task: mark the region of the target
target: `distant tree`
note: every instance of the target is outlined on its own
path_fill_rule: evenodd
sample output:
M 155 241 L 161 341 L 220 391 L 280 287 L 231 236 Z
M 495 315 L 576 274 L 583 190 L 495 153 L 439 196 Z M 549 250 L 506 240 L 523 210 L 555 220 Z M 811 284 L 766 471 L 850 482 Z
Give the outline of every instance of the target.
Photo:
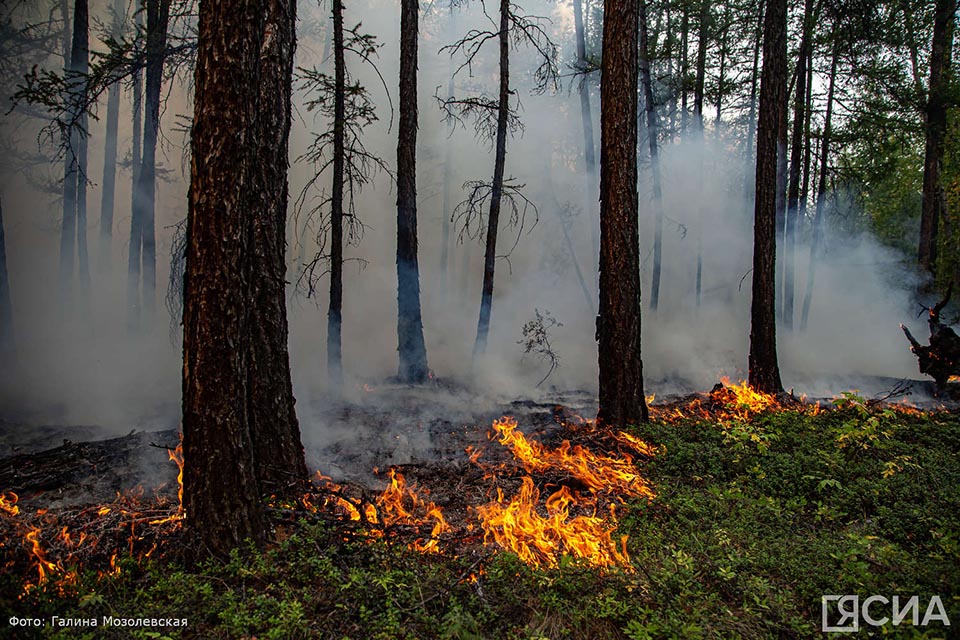
M 778 139 L 782 114 L 786 107 L 787 79 L 786 56 L 787 0 L 769 0 L 766 7 L 757 145 L 756 186 L 750 344 L 749 359 L 749 383 L 755 390 L 771 393 L 782 391 L 777 355 L 776 336 L 775 278 L 777 189 L 778 179 Z
M 507 0 L 500 0 L 498 23 L 489 18 L 491 25 L 485 29 L 473 29 L 457 42 L 444 48 L 452 54 L 463 53 L 466 59 L 457 70 L 470 69 L 484 43 L 495 38 L 499 45 L 498 90 L 496 100 L 488 96 L 437 98 L 449 119 L 460 122 L 465 118 L 474 118 L 476 132 L 493 143 L 495 158 L 492 182 L 475 181 L 468 183 L 468 198 L 457 207 L 468 228 L 472 221 L 481 220 L 484 204 L 489 206 L 486 223 L 483 280 L 477 330 L 473 353 L 475 359 L 485 352 L 491 319 L 498 235 L 502 202 L 506 200 L 511 209 L 510 221 L 523 227 L 524 214 L 532 203 L 522 195 L 521 187 L 505 177 L 507 134 L 522 127 L 516 109 L 510 105 L 510 97 L 515 93 L 510 84 L 510 59 L 511 39 L 515 45 L 525 43 L 535 50 L 540 64 L 534 73 L 535 90 L 542 92 L 557 82 L 556 48 L 542 25 L 542 19 L 521 14 L 518 7 Z
M 0 357 L 8 354 L 13 344 L 13 316 L 6 256 L 6 249 L 3 219 L 2 202 L 0 202 Z
M 637 103 L 639 62 L 638 32 L 639 0 L 604 0 L 603 48 L 601 78 L 601 229 L 599 314 L 597 320 L 599 375 L 599 404 L 598 421 L 616 427 L 647 421 L 648 413 L 643 388 L 640 326 L 641 318 L 637 175 L 638 107 Z
M 183 411 L 184 449 L 184 505 L 195 556 L 225 556 L 247 539 L 260 544 L 267 538 L 266 519 L 260 500 L 262 492 L 273 488 L 268 478 L 296 483 L 303 480 L 302 448 L 291 427 L 292 397 L 288 396 L 289 370 L 283 380 L 269 380 L 283 368 L 285 354 L 269 350 L 286 339 L 286 317 L 276 313 L 278 291 L 283 305 L 282 290 L 286 176 L 286 144 L 289 128 L 295 5 L 291 0 L 251 0 L 240 4 L 209 0 L 200 7 L 200 39 L 197 59 L 185 284 Z M 277 430 L 270 425 L 269 410 L 279 409 L 283 443 L 269 442 Z M 281 399 L 262 405 L 270 392 L 280 391 Z M 277 448 L 287 450 L 278 458 L 271 457 Z
M 429 373 L 422 326 L 418 256 L 416 184 L 416 146 L 418 122 L 417 87 L 417 61 L 419 0 L 401 0 L 399 123 L 397 158 L 397 267 L 398 289 L 398 345 L 399 361 L 398 376 L 402 382 L 421 383 L 427 379 Z
M 946 204 L 940 175 L 943 162 L 947 123 L 949 80 L 953 36 L 958 8 L 957 0 L 936 0 L 932 43 L 931 48 L 929 86 L 925 113 L 926 141 L 923 177 L 923 199 L 918 257 L 921 267 L 932 274 L 936 272 L 937 259 L 938 227 Z
M 652 81 L 647 14 L 647 0 L 640 0 L 639 11 L 640 55 L 640 73 L 645 105 L 648 143 L 650 155 L 653 189 L 652 205 L 654 209 L 655 224 L 653 254 L 652 282 L 650 308 L 654 312 L 658 309 L 660 292 L 662 265 L 662 247 L 664 215 L 662 197 L 662 181 L 658 147 L 659 130 Z
M 784 328 L 793 329 L 794 307 L 796 232 L 800 215 L 801 177 L 805 143 L 809 144 L 806 107 L 808 99 L 808 61 L 811 56 L 813 30 L 822 0 L 818 0 L 815 8 L 813 0 L 805 0 L 802 31 L 796 70 L 796 89 L 794 105 L 786 216 L 785 221 L 783 306 L 782 317 Z
M 350 76 L 345 54 L 350 53 L 369 65 L 379 74 L 374 62 L 379 46 L 374 37 L 359 31 L 359 24 L 349 29 L 344 28 L 344 6 L 342 0 L 332 0 L 332 43 L 334 62 L 333 78 L 315 69 L 299 69 L 301 85 L 310 94 L 306 104 L 308 110 L 316 110 L 329 120 L 329 128 L 315 135 L 308 151 L 300 158 L 313 164 L 317 170 L 298 197 L 298 207 L 304 206 L 309 193 L 315 188 L 327 168 L 332 168 L 332 183 L 329 195 L 324 195 L 310 211 L 310 217 L 319 214 L 322 218 L 317 238 L 321 248 L 304 268 L 301 278 L 311 296 L 321 274 L 320 265 L 328 265 L 330 278 L 327 330 L 327 359 L 328 379 L 332 387 L 340 387 L 343 377 L 342 340 L 342 324 L 344 245 L 359 242 L 364 228 L 356 214 L 354 196 L 379 171 L 387 169 L 384 162 L 365 148 L 361 134 L 364 129 L 377 120 L 375 106 L 367 90 Z
M 87 117 L 84 106 L 89 58 L 88 42 L 89 20 L 87 0 L 76 0 L 73 15 L 73 32 L 69 64 L 65 75 L 70 90 L 70 125 L 64 129 L 64 174 L 62 196 L 63 208 L 60 244 L 60 285 L 62 299 L 69 299 L 72 294 L 74 273 L 79 272 L 81 286 L 89 284 L 89 272 L 86 228 L 87 144 L 86 131 Z
M 103 174 L 101 186 L 99 265 L 101 271 L 105 271 L 110 267 L 114 212 L 117 163 L 119 113 L 121 86 L 120 80 L 110 84 L 108 90 L 104 145 Z M 123 0 L 115 0 L 111 6 L 110 35 L 116 42 L 123 38 L 123 24 L 126 12 Z
M 142 155 L 139 160 L 137 181 L 134 185 L 132 224 L 139 227 L 141 241 L 132 243 L 130 249 L 128 293 L 135 294 L 128 300 L 131 326 L 137 326 L 141 319 L 140 309 L 142 304 L 147 320 L 152 318 L 155 305 L 156 271 L 155 213 L 156 205 L 156 155 L 160 124 L 160 107 L 171 0 L 144 0 L 146 14 L 145 101 Z

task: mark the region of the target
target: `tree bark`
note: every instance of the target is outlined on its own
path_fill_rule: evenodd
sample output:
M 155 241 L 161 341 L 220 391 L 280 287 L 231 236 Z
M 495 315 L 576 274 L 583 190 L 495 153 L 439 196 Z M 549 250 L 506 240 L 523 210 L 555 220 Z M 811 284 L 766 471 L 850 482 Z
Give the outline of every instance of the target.
M 265 3 L 257 0 L 234 2 L 207 0 L 200 7 L 199 37 L 196 74 L 185 282 L 183 400 L 185 525 L 197 547 L 196 555 L 226 556 L 248 538 L 261 545 L 266 537 L 266 520 L 261 504 L 249 414 L 250 336 L 253 303 L 251 246 L 254 229 L 248 208 L 261 175 L 257 167 L 260 55 L 266 36 Z
M 640 269 L 638 220 L 637 157 L 638 28 L 639 0 L 604 0 L 603 48 L 601 78 L 601 205 L 600 302 L 597 326 L 599 377 L 599 403 L 598 422 L 616 427 L 647 421 L 648 413 L 643 390 L 641 351 Z
M 758 126 L 753 268 L 749 365 L 749 383 L 756 390 L 769 393 L 782 391 L 777 355 L 776 335 L 775 280 L 777 173 L 778 138 L 782 111 L 786 109 L 786 88 L 787 80 L 786 57 L 782 54 L 786 45 L 787 11 L 786 0 L 770 0 L 767 5 L 764 29 L 763 62 L 760 95 L 760 109 Z
M 694 99 L 694 116 L 699 135 L 702 137 L 704 125 L 704 114 L 703 109 L 704 105 L 705 71 L 708 43 L 709 39 L 708 28 L 710 20 L 710 0 L 701 0 L 699 11 L 698 39 Z
M 935 276 L 937 263 L 937 240 L 940 215 L 944 205 L 944 196 L 940 173 L 943 162 L 947 120 L 949 70 L 957 4 L 955 0 L 936 0 L 930 67 L 929 92 L 925 113 L 926 119 L 926 134 L 920 238 L 918 255 L 921 268 Z
M 805 0 L 803 26 L 796 70 L 796 91 L 794 101 L 793 125 L 784 240 L 784 276 L 782 321 L 785 328 L 789 330 L 793 327 L 794 308 L 796 232 L 799 216 L 800 187 L 805 137 L 807 90 L 807 67 L 810 51 L 813 26 L 816 20 L 813 0 Z M 816 13 L 820 12 L 818 4 Z
M 836 79 L 840 50 L 839 42 L 836 42 L 833 49 L 828 85 L 828 93 L 825 118 L 820 151 L 819 180 L 814 221 L 810 249 L 810 259 L 808 265 L 806 289 L 802 307 L 800 328 L 802 332 L 807 327 L 815 277 L 815 266 L 823 236 L 825 202 L 827 189 L 828 163 L 832 130 L 832 116 Z
M 645 98 L 648 141 L 651 163 L 654 217 L 655 222 L 653 256 L 652 280 L 650 308 L 656 313 L 659 304 L 662 264 L 663 214 L 661 171 L 658 152 L 658 139 L 659 131 L 651 77 L 649 47 L 647 31 L 647 0 L 640 0 L 639 8 L 640 66 L 641 81 Z
M 99 269 L 105 274 L 110 268 L 115 197 L 120 91 L 120 82 L 110 84 L 108 91 L 101 201 L 100 212 Z M 123 2 L 114 2 L 113 9 L 112 36 L 118 40 L 122 34 L 122 23 L 125 12 Z
M 296 3 L 292 0 L 263 0 L 266 7 L 264 40 L 260 48 L 255 177 L 255 189 L 251 192 L 248 213 L 252 223 L 250 276 L 253 298 L 251 313 L 247 380 L 250 430 L 255 453 L 256 470 L 261 493 L 284 494 L 307 480 L 308 474 L 295 407 L 289 362 L 286 299 L 285 235 L 288 195 L 287 175 L 293 65 L 295 47 Z
M 494 173 L 492 183 L 484 259 L 484 271 L 477 334 L 473 352 L 474 360 L 485 352 L 489 329 L 493 295 L 497 237 L 505 168 L 506 142 L 510 91 L 509 78 L 509 48 L 510 4 L 509 0 L 500 0 L 499 63 L 499 91 Z
M 681 104 L 681 121 L 680 128 L 682 133 L 686 132 L 688 125 L 688 92 L 687 79 L 689 71 L 688 55 L 689 53 L 689 2 L 683 2 L 681 23 L 680 68 L 681 82 L 680 86 Z
M 4 232 L 2 203 L 0 203 L 0 355 L 6 355 L 11 351 L 13 343 L 13 316 L 6 256 L 5 236 Z
M 343 379 L 342 360 L 342 308 L 343 286 L 342 280 L 343 268 L 343 201 L 345 149 L 345 112 L 346 72 L 344 55 L 343 0 L 332 0 L 333 22 L 333 41 L 335 74 L 334 107 L 333 176 L 331 210 L 330 288 L 329 297 L 327 347 L 329 384 L 333 387 L 340 387 Z
M 396 260 L 398 284 L 398 351 L 399 356 L 398 377 L 404 383 L 421 383 L 427 380 L 429 373 L 422 325 L 418 255 L 416 186 L 416 148 L 418 121 L 417 87 L 418 37 L 418 22 L 419 0 L 401 0 L 401 15 L 399 99 L 399 122 L 397 156 L 397 256 Z

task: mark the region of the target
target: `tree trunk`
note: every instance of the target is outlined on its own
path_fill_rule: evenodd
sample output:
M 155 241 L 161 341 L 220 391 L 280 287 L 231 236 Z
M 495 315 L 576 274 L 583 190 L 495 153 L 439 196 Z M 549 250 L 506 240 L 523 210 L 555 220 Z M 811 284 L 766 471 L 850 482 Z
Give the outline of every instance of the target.
M 131 227 L 128 254 L 127 303 L 127 324 L 130 331 L 139 327 L 141 298 L 140 297 L 140 279 L 142 248 L 142 229 L 140 208 L 138 204 L 138 193 L 142 155 L 142 72 L 138 69 L 132 76 L 132 108 L 133 124 L 132 140 Z M 137 0 L 134 15 L 137 28 L 142 27 L 142 0 Z
M 717 139 L 720 140 L 722 100 L 725 88 L 725 74 L 727 58 L 727 52 L 728 36 L 730 25 L 729 12 L 730 14 L 730 5 L 724 7 L 723 22 L 721 26 L 719 43 L 720 53 L 716 102 L 715 134 Z
M 443 171 L 442 200 L 442 234 L 440 262 L 439 294 L 444 299 L 447 294 L 448 281 L 450 270 L 450 246 L 451 240 L 450 233 L 452 213 L 451 191 L 452 187 L 452 166 L 453 160 L 451 146 L 451 138 L 453 134 L 453 123 L 449 123 L 445 145 L 445 153 Z M 454 70 L 452 56 L 448 62 L 448 74 L 447 99 L 452 101 L 454 92 Z M 451 3 L 450 10 L 451 31 L 455 31 L 454 24 L 454 7 Z
M 938 225 L 944 197 L 940 174 L 943 159 L 946 134 L 949 76 L 947 72 L 949 68 L 957 2 L 953 0 L 936 0 L 930 67 L 929 91 L 925 114 L 926 118 L 926 141 L 923 182 L 923 195 L 919 249 L 919 265 L 932 275 L 936 274 Z
M 694 116 L 699 136 L 702 138 L 704 125 L 704 115 L 703 110 L 704 104 L 705 70 L 709 37 L 710 7 L 710 0 L 701 0 L 699 17 L 698 34 L 697 61 L 694 94 Z
M 77 247 L 77 263 L 80 288 L 82 293 L 81 300 L 84 304 L 88 302 L 87 297 L 90 287 L 90 277 L 87 230 L 87 195 L 88 171 L 88 117 L 87 110 L 81 107 L 79 118 L 81 130 L 76 142 L 76 164 L 77 168 L 76 185 Z M 73 47 L 73 51 L 78 51 L 80 57 L 74 60 L 76 71 L 85 77 L 89 70 L 89 17 L 87 0 L 77 0 L 76 7 L 82 6 L 82 24 L 78 30 L 78 24 L 81 20 L 78 8 L 75 13 Z M 79 82 L 81 95 L 86 95 L 86 80 Z
M 107 273 L 110 267 L 115 197 L 120 91 L 120 82 L 110 84 L 108 89 L 106 122 L 100 217 L 99 261 L 98 265 L 102 273 Z M 125 11 L 123 2 L 115 2 L 113 8 L 112 36 L 117 40 L 122 36 L 122 27 Z
M 262 176 L 258 168 L 257 128 L 261 47 L 265 44 L 266 5 L 256 0 L 241 3 L 206 0 L 200 8 L 188 221 L 184 320 L 183 425 L 185 526 L 193 537 L 197 556 L 210 554 L 223 557 L 249 538 L 259 545 L 266 539 L 266 519 L 261 504 L 249 414 L 249 346 L 253 301 L 251 246 L 253 230 L 249 208 L 253 196 L 266 199 L 267 194 L 252 194 Z
M 339 387 L 343 381 L 341 333 L 342 329 L 343 265 L 343 201 L 345 149 L 345 109 L 346 75 L 344 53 L 343 0 L 332 0 L 333 22 L 333 39 L 335 74 L 334 107 L 333 176 L 331 209 L 330 287 L 328 317 L 327 350 L 329 383 L 333 387 Z
M 308 472 L 294 405 L 287 339 L 285 235 L 288 197 L 287 175 L 293 65 L 295 45 L 296 3 L 292 0 L 266 0 L 265 30 L 272 36 L 265 38 L 260 50 L 259 93 L 255 165 L 255 188 L 251 194 L 248 215 L 252 223 L 250 277 L 253 295 L 249 339 L 249 353 L 247 381 L 250 431 L 255 454 L 256 470 L 261 493 L 285 494 L 307 480 Z
M 787 67 L 783 51 L 786 45 L 787 15 L 787 0 L 770 0 L 767 5 L 764 29 L 763 61 L 757 143 L 756 189 L 749 368 L 749 383 L 756 390 L 769 393 L 782 391 L 777 355 L 776 338 L 775 277 L 777 172 L 778 139 L 782 112 L 786 107 Z
M 837 70 L 840 51 L 839 43 L 835 43 L 832 56 L 828 87 L 828 93 L 824 126 L 820 148 L 819 182 L 816 202 L 816 206 L 810 250 L 810 258 L 808 266 L 806 289 L 802 308 L 800 330 L 805 330 L 807 326 L 815 278 L 815 266 L 823 236 L 825 199 L 827 188 L 828 161 L 830 149 L 833 104 Z
M 689 71 L 688 55 L 689 51 L 689 2 L 683 2 L 681 23 L 680 68 L 681 82 L 680 86 L 681 104 L 681 121 L 680 128 L 682 133 L 686 132 L 688 125 L 688 92 L 687 79 Z
M 796 91 L 794 101 L 794 108 L 787 204 L 784 240 L 784 276 L 782 321 L 785 328 L 789 330 L 793 327 L 794 308 L 796 232 L 799 216 L 801 168 L 805 140 L 804 136 L 806 120 L 807 84 L 807 65 L 810 51 L 813 26 L 815 22 L 813 0 L 805 0 L 803 26 L 796 70 Z
M 647 133 L 651 163 L 654 217 L 655 221 L 652 279 L 650 309 L 655 312 L 658 308 L 661 282 L 663 221 L 662 186 L 661 171 L 658 152 L 658 124 L 651 78 L 649 46 L 647 32 L 647 0 L 640 0 L 639 9 L 639 18 L 640 56 L 639 60 L 641 80 L 646 107 Z
M 758 10 L 755 36 L 751 82 L 745 157 L 745 193 L 748 203 L 755 198 L 755 182 L 754 147 L 756 132 L 756 113 L 760 55 L 762 43 L 765 2 L 761 0 L 758 4 Z
M 604 0 L 603 47 L 601 81 L 601 205 L 600 302 L 597 326 L 599 377 L 599 403 L 598 422 L 616 427 L 647 421 L 648 415 L 643 388 L 641 350 L 640 266 L 639 251 L 637 175 L 637 150 L 638 34 L 639 0 Z
M 139 220 L 142 243 L 141 267 L 142 283 L 141 299 L 147 324 L 152 322 L 155 305 L 156 275 L 155 221 L 156 173 L 156 153 L 159 131 L 160 103 L 166 43 L 166 36 L 171 0 L 146 0 L 147 23 L 145 105 L 142 156 L 134 203 L 135 213 Z
M 70 98 L 72 102 L 69 113 L 71 124 L 68 133 L 67 148 L 64 154 L 64 179 L 62 189 L 62 219 L 60 243 L 60 279 L 61 299 L 69 304 L 72 299 L 73 282 L 76 265 L 76 247 L 78 243 L 78 201 L 81 184 L 85 194 L 86 174 L 82 172 L 81 159 L 85 148 L 80 145 L 86 134 L 80 130 L 84 123 L 80 102 L 85 91 L 84 82 L 73 74 L 85 73 L 88 59 L 88 0 L 76 0 L 74 5 L 72 39 L 69 62 L 67 69 L 70 85 Z
M 0 202 L 0 356 L 5 356 L 12 350 L 13 340 L 13 318 L 7 266 L 2 204 Z
M 510 4 L 509 0 L 500 0 L 499 63 L 499 94 L 494 173 L 493 177 L 484 258 L 484 270 L 480 309 L 476 339 L 473 353 L 474 359 L 483 354 L 486 348 L 492 305 L 497 236 L 501 203 L 505 165 L 507 127 L 509 104 L 509 48 Z
M 585 176 L 586 184 L 584 191 L 586 204 L 587 218 L 590 225 L 591 247 L 595 256 L 599 250 L 599 231 L 596 214 L 596 191 L 597 177 L 595 147 L 589 84 L 586 75 L 580 79 L 578 88 L 584 143 Z M 581 68 L 586 67 L 586 33 L 582 5 L 582 0 L 573 0 L 577 61 Z
M 427 380 L 429 374 L 422 326 L 418 256 L 416 184 L 416 146 L 418 122 L 417 86 L 418 34 L 419 0 L 401 0 L 400 68 L 399 87 L 399 122 L 397 156 L 397 243 L 398 313 L 398 352 L 399 356 L 398 377 L 403 383 L 421 383 Z

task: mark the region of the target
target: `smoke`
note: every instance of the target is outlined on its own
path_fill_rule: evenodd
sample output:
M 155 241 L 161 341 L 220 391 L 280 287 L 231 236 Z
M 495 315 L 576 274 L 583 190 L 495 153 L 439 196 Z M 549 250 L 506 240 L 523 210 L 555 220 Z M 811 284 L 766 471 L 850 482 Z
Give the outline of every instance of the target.
M 462 220 L 451 225 L 445 278 L 441 273 L 443 210 L 444 162 L 450 157 L 453 203 L 464 199 L 463 181 L 491 179 L 493 151 L 468 128 L 452 128 L 443 122 L 434 94 L 445 96 L 449 73 L 463 61 L 439 50 L 453 39 L 446 10 L 423 15 L 420 45 L 418 187 L 422 304 L 429 364 L 439 379 L 462 381 L 490 402 L 567 390 L 597 391 L 595 316 L 597 270 L 592 228 L 599 210 L 595 183 L 585 175 L 579 101 L 572 77 L 558 94 L 531 95 L 534 54 L 522 48 L 513 52 L 511 75 L 524 128 L 508 141 L 506 170 L 533 203 L 522 228 L 501 228 L 488 354 L 472 363 L 482 275 L 482 239 L 462 235 Z M 173 225 L 185 216 L 188 180 L 182 162 L 185 139 L 171 130 L 178 116 L 191 113 L 189 89 L 173 82 L 162 122 L 167 135 L 160 160 L 170 176 L 158 189 L 157 310 L 144 333 L 127 332 L 126 262 L 129 227 L 129 171 L 119 172 L 110 271 L 93 273 L 93 290 L 65 302 L 58 294 L 59 205 L 54 196 L 36 190 L 19 171 L 4 169 L 2 187 L 17 344 L 16 362 L 3 362 L 0 414 L 34 422 L 93 423 L 115 428 L 175 426 L 179 415 L 180 344 L 171 337 L 162 301 Z M 744 378 L 748 352 L 753 209 L 745 194 L 742 131 L 726 125 L 719 139 L 709 127 L 703 142 L 669 140 L 662 147 L 665 224 L 660 308 L 655 315 L 648 310 L 652 258 L 653 212 L 646 144 L 641 144 L 640 208 L 643 303 L 643 356 L 648 394 L 708 389 L 722 375 Z M 916 364 L 897 326 L 903 320 L 923 336 L 912 294 L 917 286 L 901 257 L 862 232 L 853 235 L 828 205 L 825 251 L 815 261 L 816 276 L 808 329 L 778 332 L 784 386 L 815 395 L 831 395 L 858 385 L 864 392 L 882 390 L 867 376 L 916 377 Z M 362 242 L 345 250 L 343 348 L 347 398 L 363 402 L 363 384 L 375 384 L 396 373 L 395 190 L 383 173 L 357 196 L 356 210 L 365 227 Z M 318 443 L 356 426 L 334 423 L 326 410 L 326 278 L 310 299 L 291 285 L 289 304 L 291 365 L 305 441 Z M 291 139 L 291 221 L 289 227 L 288 278 L 292 283 L 318 248 L 306 215 L 293 216 L 293 202 L 314 169 L 293 161 L 305 152 L 314 131 L 326 125 L 303 107 L 304 95 L 297 93 Z M 399 15 L 395 3 L 348 4 L 346 22 L 378 36 L 383 45 L 378 64 L 391 92 L 396 92 Z M 377 104 L 379 120 L 363 132 L 367 148 L 394 165 L 397 122 L 375 72 L 348 56 L 351 73 L 368 88 Z M 332 70 L 332 59 L 323 60 L 327 10 L 301 2 L 297 66 Z M 522 326 L 545 309 L 562 323 L 549 337 L 561 366 L 538 388 L 548 365 L 522 352 Z M 92 265 L 96 265 L 103 122 L 91 122 L 88 233 Z M 524 8 L 554 20 L 549 30 L 561 52 L 560 69 L 569 75 L 574 48 L 569 7 L 534 1 Z M 496 47 L 491 47 L 457 77 L 457 96 L 496 89 Z M 809 219 L 797 234 L 797 326 L 809 269 Z M 4 123 L 4 133 L 25 150 L 35 149 L 36 119 Z M 457 35 L 490 23 L 480 4 L 455 11 Z M 121 100 L 120 155 L 129 154 L 131 133 L 129 92 Z M 703 278 L 700 306 L 694 292 L 699 237 L 702 250 Z M 451 394 L 436 410 L 453 412 L 469 399 Z M 599 144 L 599 96 L 594 85 L 591 96 L 596 139 Z

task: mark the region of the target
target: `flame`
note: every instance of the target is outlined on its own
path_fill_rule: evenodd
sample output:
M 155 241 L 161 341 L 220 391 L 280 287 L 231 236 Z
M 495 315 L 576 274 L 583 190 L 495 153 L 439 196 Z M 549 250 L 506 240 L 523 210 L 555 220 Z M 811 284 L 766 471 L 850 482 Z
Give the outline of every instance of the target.
M 629 557 L 626 550 L 626 536 L 621 537 L 619 548 L 612 538 L 617 523 L 608 524 L 597 516 L 577 516 L 570 519 L 569 508 L 577 499 L 565 485 L 546 499 L 546 518 L 535 510 L 540 496 L 530 476 L 523 476 L 520 492 L 506 503 L 502 490 L 498 488 L 496 501 L 477 508 L 486 543 L 493 541 L 503 548 L 513 551 L 523 562 L 536 566 L 556 567 L 558 556 L 565 553 L 587 560 L 592 566 L 629 566 Z
M 11 516 L 19 515 L 20 509 L 17 505 L 18 499 L 18 495 L 11 491 L 9 492 L 0 492 L 0 511 Z
M 376 500 L 377 507 L 373 512 L 373 518 L 367 517 L 372 522 L 377 522 L 377 517 L 385 528 L 396 524 L 406 524 L 418 526 L 434 521 L 429 540 L 417 539 L 413 544 L 414 549 L 424 552 L 439 552 L 439 537 L 449 531 L 450 527 L 438 506 L 431 501 L 421 498 L 417 493 L 415 487 L 408 486 L 403 476 L 396 469 L 392 468 L 387 471 L 391 482 Z M 422 516 L 415 515 L 422 513 Z
M 561 470 L 575 477 L 592 490 L 596 492 L 634 497 L 641 496 L 652 498 L 653 494 L 637 471 L 630 456 L 619 458 L 595 454 L 580 445 L 573 445 L 565 439 L 557 449 L 551 450 L 536 441 L 529 440 L 517 430 L 517 421 L 511 417 L 504 417 L 493 422 L 492 428 L 500 436 L 499 443 L 509 447 L 516 459 L 520 461 L 529 473 L 542 472 L 551 469 Z M 644 455 L 653 455 L 653 448 L 629 434 L 621 433 L 616 437 Z

